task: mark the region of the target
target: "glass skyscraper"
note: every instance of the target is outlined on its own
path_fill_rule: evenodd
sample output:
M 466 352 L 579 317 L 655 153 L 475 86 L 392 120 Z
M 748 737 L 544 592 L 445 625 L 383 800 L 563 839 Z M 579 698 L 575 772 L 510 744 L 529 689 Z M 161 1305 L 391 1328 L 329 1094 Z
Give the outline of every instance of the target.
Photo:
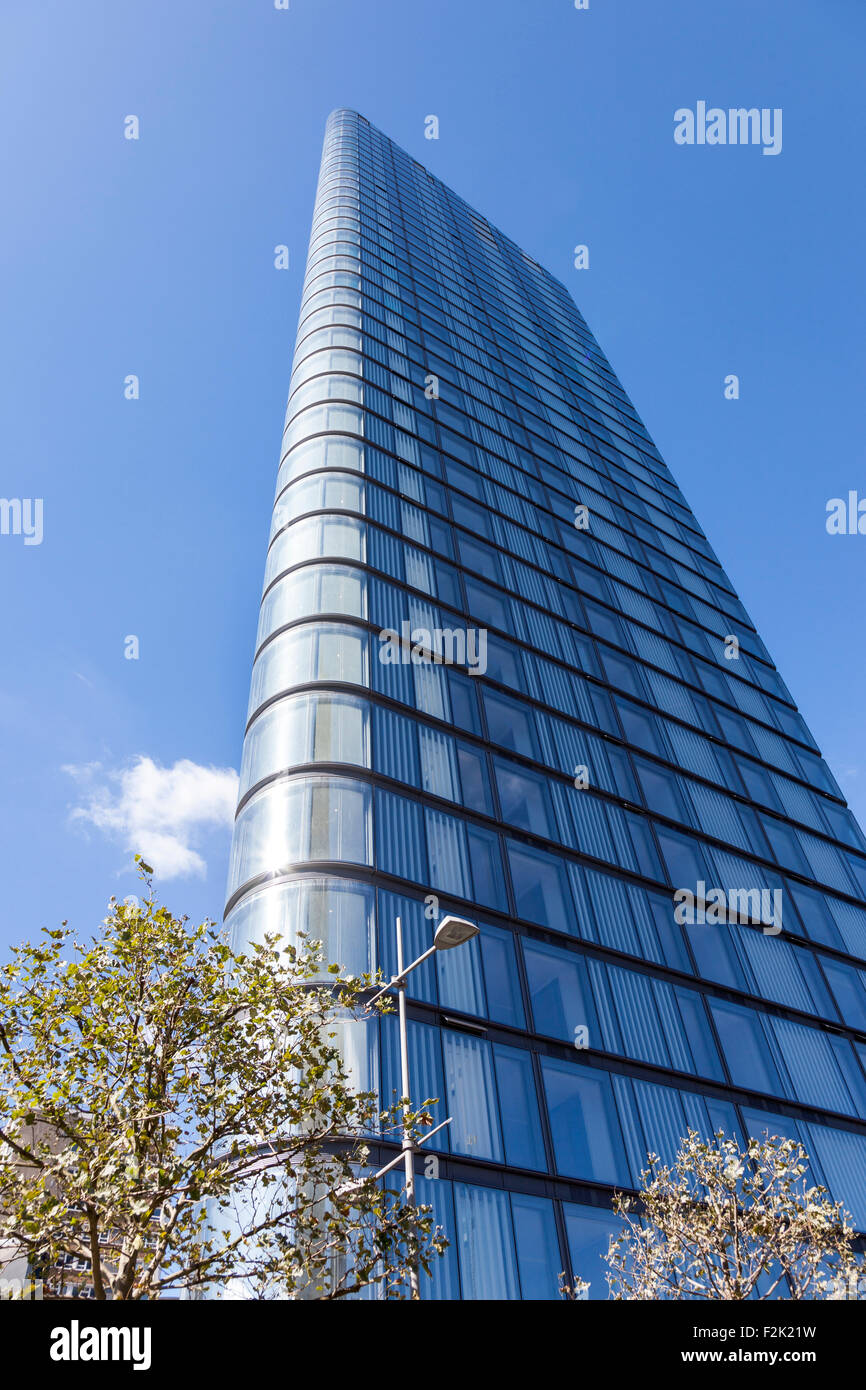
M 226 914 L 238 946 L 270 930 L 310 932 L 347 971 L 394 970 L 394 917 L 401 916 L 410 959 L 429 947 L 438 912 L 477 920 L 481 935 L 409 977 L 413 1101 L 439 1096 L 436 1117 L 454 1117 L 417 1168 L 420 1200 L 432 1202 L 452 1244 L 423 1291 L 437 1298 L 556 1298 L 559 1270 L 590 1280 L 590 1298 L 606 1297 L 603 1262 L 615 1189 L 635 1189 L 649 1149 L 670 1161 L 685 1130 L 799 1137 L 811 1156 L 813 1172 L 866 1232 L 866 843 L 768 653 L 672 477 L 568 292 L 554 277 L 356 112 L 337 110 L 327 123 L 262 596 Z M 353 1075 L 388 1101 L 399 1092 L 396 1028 L 392 1020 L 340 1025 Z

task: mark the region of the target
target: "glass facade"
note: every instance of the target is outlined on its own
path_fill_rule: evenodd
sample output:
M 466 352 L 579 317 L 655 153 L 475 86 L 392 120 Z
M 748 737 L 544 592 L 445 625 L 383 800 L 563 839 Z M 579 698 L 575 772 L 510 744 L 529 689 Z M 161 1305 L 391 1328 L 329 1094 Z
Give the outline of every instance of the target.
M 438 911 L 472 917 L 482 930 L 469 945 L 435 958 L 409 978 L 413 1098 L 438 1097 L 437 1118 L 454 1117 L 434 1141 L 439 1174 L 418 1160 L 420 1199 L 431 1202 L 452 1243 L 423 1294 L 441 1298 L 556 1298 L 559 1271 L 590 1280 L 590 1298 L 606 1297 L 603 1261 L 614 1189 L 635 1188 L 649 1148 L 670 1160 L 684 1131 L 795 1135 L 810 1152 L 813 1171 L 866 1232 L 866 842 L 742 604 L 586 323 L 561 284 L 356 112 L 337 110 L 328 121 L 305 279 L 262 597 L 226 914 L 239 947 L 269 930 L 312 933 L 347 970 L 394 972 L 394 917 L 401 915 L 410 959 L 429 947 Z M 392 1018 L 344 1030 L 354 1075 L 389 1101 L 400 1088 L 396 1030 Z

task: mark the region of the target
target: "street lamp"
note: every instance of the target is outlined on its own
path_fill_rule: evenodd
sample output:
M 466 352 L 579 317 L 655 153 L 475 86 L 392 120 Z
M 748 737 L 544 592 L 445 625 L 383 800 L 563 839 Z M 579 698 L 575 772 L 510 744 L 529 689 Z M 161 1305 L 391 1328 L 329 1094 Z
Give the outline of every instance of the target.
M 406 1004 L 406 977 L 438 951 L 449 950 L 466 943 L 480 933 L 478 926 L 471 921 L 449 914 L 436 927 L 432 946 L 407 967 L 403 963 L 403 943 L 401 918 L 395 920 L 396 934 L 397 974 L 368 1001 L 368 1008 L 384 994 L 393 989 L 398 990 L 398 999 L 402 1101 L 402 1131 L 401 1154 L 383 1167 L 373 1177 L 374 1181 L 381 1178 L 402 1161 L 404 1165 L 406 1197 L 410 1206 L 415 1204 L 414 1152 L 452 1121 L 450 1116 L 421 1139 L 414 1142 L 409 1133 L 408 1116 L 411 1110 Z M 418 1272 L 413 1260 L 410 1269 L 411 1298 L 420 1299 Z

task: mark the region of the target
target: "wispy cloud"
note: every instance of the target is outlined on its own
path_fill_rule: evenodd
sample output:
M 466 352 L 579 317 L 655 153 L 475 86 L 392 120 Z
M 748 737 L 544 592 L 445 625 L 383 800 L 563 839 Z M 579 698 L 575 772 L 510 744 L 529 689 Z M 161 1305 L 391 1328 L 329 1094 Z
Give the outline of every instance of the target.
M 139 755 L 128 765 L 112 769 L 97 763 L 63 768 L 80 784 L 81 802 L 70 812 L 73 820 L 91 823 L 131 853 L 139 852 L 162 879 L 205 875 L 207 864 L 199 851 L 206 832 L 231 825 L 237 798 L 238 776 L 233 769 L 200 766 L 189 760 L 179 760 L 171 767 L 161 767 L 149 757 Z

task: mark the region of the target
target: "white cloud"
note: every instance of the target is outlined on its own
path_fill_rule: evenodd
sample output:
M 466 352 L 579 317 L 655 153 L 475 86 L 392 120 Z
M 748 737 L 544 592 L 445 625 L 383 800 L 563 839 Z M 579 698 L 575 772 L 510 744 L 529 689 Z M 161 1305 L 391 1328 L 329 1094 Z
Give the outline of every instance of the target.
M 172 767 L 161 767 L 148 757 L 139 755 L 130 765 L 110 770 L 97 763 L 63 768 L 80 783 L 83 801 L 70 812 L 73 820 L 88 822 L 121 844 L 129 853 L 140 853 L 162 879 L 205 875 L 207 865 L 198 850 L 206 831 L 231 825 L 237 800 L 238 774 L 230 768 L 203 767 L 188 760 L 179 760 Z

